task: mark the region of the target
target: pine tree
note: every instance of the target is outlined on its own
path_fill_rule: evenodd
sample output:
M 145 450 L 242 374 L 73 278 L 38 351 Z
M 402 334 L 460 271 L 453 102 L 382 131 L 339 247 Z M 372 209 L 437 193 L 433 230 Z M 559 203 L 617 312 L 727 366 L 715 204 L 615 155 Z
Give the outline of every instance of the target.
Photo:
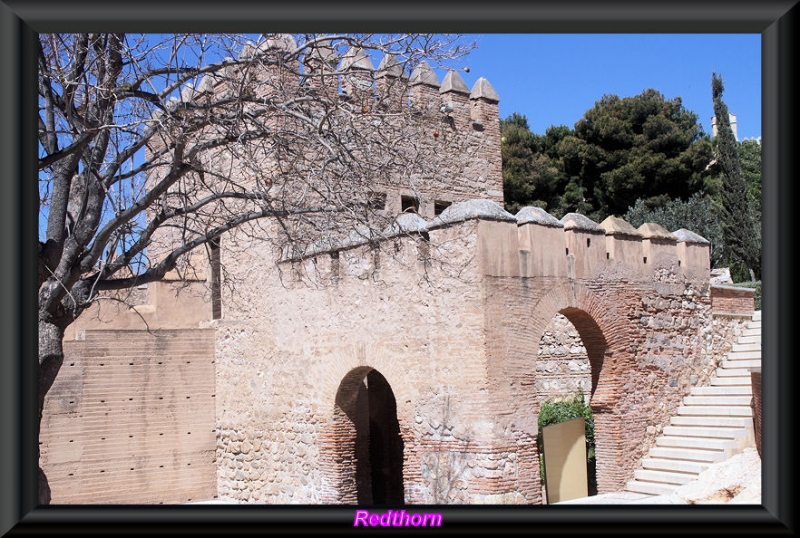
M 728 109 L 722 98 L 724 88 L 722 78 L 713 72 L 712 77 L 712 94 L 714 110 L 717 121 L 716 151 L 718 165 L 721 171 L 723 186 L 721 194 L 722 202 L 720 212 L 723 240 L 727 250 L 735 262 L 741 262 L 749 271 L 751 280 L 755 280 L 755 268 L 758 264 L 758 250 L 756 232 L 748 202 L 746 184 L 739 160 L 737 144 L 731 128 Z

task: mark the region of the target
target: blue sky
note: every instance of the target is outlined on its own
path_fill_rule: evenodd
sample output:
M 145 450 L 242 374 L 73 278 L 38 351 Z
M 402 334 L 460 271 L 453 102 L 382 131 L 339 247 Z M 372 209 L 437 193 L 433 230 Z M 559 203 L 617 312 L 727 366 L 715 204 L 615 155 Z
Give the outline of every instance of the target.
M 761 34 L 476 34 L 467 36 L 479 46 L 463 61 L 471 70 L 460 74 L 470 88 L 480 76 L 486 77 L 500 96 L 500 117 L 505 118 L 513 112 L 525 114 L 532 132 L 542 134 L 551 124 L 572 126 L 605 94 L 615 94 L 621 97 L 634 96 L 649 88 L 657 89 L 668 99 L 681 96 L 684 107 L 697 114 L 699 123 L 710 135 L 713 110 L 711 94 L 711 75 L 715 71 L 722 76 L 725 86 L 723 97 L 730 111 L 737 116 L 739 139 L 761 136 Z M 438 71 L 440 82 L 445 71 Z

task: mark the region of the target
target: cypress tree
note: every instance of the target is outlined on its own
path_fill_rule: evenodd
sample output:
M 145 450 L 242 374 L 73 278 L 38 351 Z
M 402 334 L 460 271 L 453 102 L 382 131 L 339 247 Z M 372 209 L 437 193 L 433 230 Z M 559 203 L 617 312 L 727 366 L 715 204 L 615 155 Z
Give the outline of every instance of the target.
M 758 265 L 758 250 L 756 238 L 756 229 L 753 223 L 748 203 L 746 182 L 739 161 L 737 144 L 730 124 L 728 108 L 722 100 L 724 88 L 722 78 L 713 72 L 712 77 L 712 94 L 714 111 L 717 122 L 716 146 L 717 160 L 722 176 L 723 186 L 721 194 L 722 202 L 720 210 L 720 217 L 724 244 L 735 262 L 740 262 L 749 270 L 751 280 L 755 280 L 754 268 Z

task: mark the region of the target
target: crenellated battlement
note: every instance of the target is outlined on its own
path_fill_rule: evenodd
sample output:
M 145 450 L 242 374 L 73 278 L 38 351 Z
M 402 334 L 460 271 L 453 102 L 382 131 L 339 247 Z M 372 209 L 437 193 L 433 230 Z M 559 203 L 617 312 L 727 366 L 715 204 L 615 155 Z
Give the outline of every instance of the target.
M 332 46 L 323 40 L 315 43 L 301 55 L 292 54 L 299 46 L 290 34 L 278 34 L 257 46 L 249 44 L 244 46 L 237 60 L 276 57 L 282 53 L 291 56 L 290 60 L 279 59 L 259 64 L 236 64 L 226 68 L 221 75 L 206 75 L 196 88 L 187 87 L 181 97 L 185 102 L 210 93 L 220 95 L 230 92 L 232 86 L 242 83 L 252 85 L 255 97 L 262 99 L 273 97 L 279 81 L 284 88 L 288 83 L 300 95 L 311 93 L 317 97 L 334 98 L 354 104 L 352 111 L 364 113 L 398 113 L 401 105 L 413 110 L 438 112 L 445 123 L 461 128 L 483 131 L 494 122 L 499 121 L 498 110 L 499 96 L 486 78 L 480 77 L 470 90 L 457 70 L 449 70 L 441 82 L 427 61 L 420 61 L 409 73 L 407 67 L 390 54 L 385 55 L 376 70 L 372 61 L 363 49 L 352 47 L 340 57 Z
M 363 49 L 351 48 L 343 53 L 324 39 L 300 48 L 291 35 L 278 34 L 257 45 L 245 45 L 237 60 L 220 75 L 209 74 L 202 79 L 196 89 L 188 88 L 180 98 L 186 102 L 202 98 L 209 99 L 242 94 L 251 98 L 255 107 L 266 105 L 273 108 L 262 124 L 266 128 L 274 127 L 279 137 L 282 132 L 294 132 L 318 121 L 325 121 L 317 128 L 358 133 L 359 149 L 377 161 L 395 159 L 394 153 L 401 152 L 406 166 L 396 172 L 363 179 L 375 186 L 375 190 L 385 196 L 387 214 L 392 216 L 411 206 L 425 218 L 432 218 L 452 203 L 478 198 L 503 202 L 502 167 L 500 144 L 499 97 L 487 79 L 480 77 L 470 89 L 459 73 L 450 69 L 441 81 L 426 60 L 410 66 L 391 55 L 384 56 L 378 64 Z M 301 99 L 308 108 L 306 121 L 289 111 L 282 101 Z M 387 149 L 362 148 L 372 143 Z M 235 170 L 237 165 L 225 163 L 223 167 Z
M 438 230 L 461 226 L 471 221 L 480 221 L 482 225 L 467 233 L 475 233 L 480 273 L 487 276 L 518 277 L 559 277 L 571 279 L 589 279 L 600 278 L 633 282 L 669 281 L 674 282 L 690 281 L 701 288 L 707 286 L 710 276 L 709 241 L 684 228 L 671 233 L 655 223 L 645 223 L 637 229 L 622 219 L 612 216 L 599 224 L 580 214 L 570 213 L 559 220 L 540 208 L 526 206 L 513 216 L 492 200 L 480 199 L 453 204 L 438 216 L 427 220 L 414 213 L 400 214 L 392 225 L 378 233 L 366 229 L 354 231 L 348 238 L 336 244 L 316 243 L 291 254 L 285 252 L 284 261 L 298 262 L 326 255 L 338 260 L 340 252 L 357 249 L 375 250 L 375 245 L 404 235 L 417 237 L 422 242 L 435 242 Z

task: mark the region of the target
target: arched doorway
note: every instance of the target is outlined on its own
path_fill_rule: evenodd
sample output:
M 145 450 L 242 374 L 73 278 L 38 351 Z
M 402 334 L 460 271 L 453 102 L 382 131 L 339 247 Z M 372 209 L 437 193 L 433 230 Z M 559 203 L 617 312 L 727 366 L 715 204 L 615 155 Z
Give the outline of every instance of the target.
M 403 441 L 401 437 L 394 394 L 387 380 L 378 371 L 368 367 L 359 367 L 348 373 L 342 381 L 337 392 L 334 419 L 337 433 L 335 448 L 339 468 L 340 486 L 340 500 L 344 503 L 364 505 L 400 505 L 404 503 L 403 468 Z
M 580 395 L 584 396 L 582 405 L 589 404 L 594 414 L 594 405 L 607 348 L 606 340 L 599 326 L 587 312 L 573 307 L 562 308 L 550 321 L 541 336 L 536 364 L 536 401 L 540 405 L 545 401 L 551 402 L 551 407 L 561 405 L 570 410 L 564 416 L 581 417 L 580 412 L 575 403 Z M 596 448 L 598 443 L 604 446 L 608 443 L 607 432 L 597 432 L 590 419 L 587 424 L 587 487 L 589 495 L 597 495 L 597 463 Z M 590 432 L 594 432 L 594 439 L 588 437 Z

